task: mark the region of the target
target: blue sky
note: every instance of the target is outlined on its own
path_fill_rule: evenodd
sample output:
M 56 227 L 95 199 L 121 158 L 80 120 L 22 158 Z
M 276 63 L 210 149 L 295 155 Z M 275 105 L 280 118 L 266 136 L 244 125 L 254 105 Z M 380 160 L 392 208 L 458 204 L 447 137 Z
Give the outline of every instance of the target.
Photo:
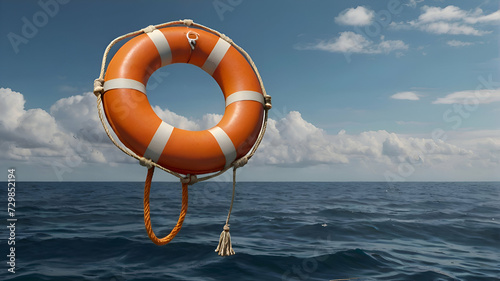
M 500 114 L 499 1 L 254 1 L 244 0 L 186 1 L 70 1 L 66 0 L 14 1 L 0 0 L 0 130 L 0 168 L 16 167 L 21 180 L 144 180 L 145 169 L 109 144 L 97 119 L 94 96 L 90 94 L 94 79 L 98 77 L 104 48 L 115 37 L 154 24 L 188 18 L 226 34 L 251 55 L 263 78 L 267 91 L 273 98 L 270 125 L 262 146 L 247 166 L 239 170 L 240 180 L 303 181 L 316 180 L 325 181 L 500 180 L 500 137 L 499 124 Z M 148 85 L 148 98 L 158 114 L 164 121 L 185 129 L 205 129 L 216 124 L 224 109 L 221 93 L 215 81 L 201 70 L 191 65 L 171 65 L 156 71 Z M 174 180 L 170 175 L 158 175 L 159 180 Z M 231 175 L 224 175 L 220 180 L 229 180 Z

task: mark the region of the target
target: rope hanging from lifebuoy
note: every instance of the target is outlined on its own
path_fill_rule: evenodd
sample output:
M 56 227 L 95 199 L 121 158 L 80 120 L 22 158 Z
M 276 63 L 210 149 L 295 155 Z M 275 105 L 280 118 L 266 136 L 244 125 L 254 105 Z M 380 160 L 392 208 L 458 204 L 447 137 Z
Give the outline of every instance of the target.
M 158 238 L 152 229 L 150 217 L 150 202 L 149 198 L 151 185 L 154 172 L 154 166 L 148 169 L 146 180 L 145 182 L 144 197 L 144 219 L 145 225 L 149 238 L 157 245 L 164 245 L 170 242 L 177 234 L 181 228 L 187 212 L 188 206 L 188 183 L 182 183 L 182 205 L 181 210 L 177 224 L 175 226 L 168 235 L 163 238 Z
M 234 255 L 229 234 L 229 219 L 234 199 L 236 176 L 236 169 L 245 165 L 254 154 L 262 139 L 267 125 L 268 111 L 271 107 L 271 98 L 266 92 L 257 68 L 248 54 L 225 35 L 190 20 L 181 20 L 153 26 L 118 37 L 109 44 L 104 53 L 99 78 L 94 81 L 94 92 L 97 97 L 97 104 L 100 120 L 110 140 L 123 152 L 139 160 L 140 164 L 148 168 L 144 192 L 144 218 L 148 235 L 155 244 L 163 245 L 171 241 L 180 230 L 187 211 L 188 199 L 188 185 L 213 178 L 233 167 L 233 193 L 229 213 L 216 250 L 220 255 Z M 189 131 L 178 129 L 163 121 L 155 114 L 146 98 L 146 85 L 151 72 L 161 67 L 173 63 L 188 63 L 198 66 L 213 77 L 222 89 L 226 103 L 225 113 L 218 125 L 203 131 Z M 149 197 L 152 179 L 155 166 L 179 178 L 182 184 L 182 207 L 178 222 L 169 235 L 163 238 L 157 238 L 151 227 Z M 106 70 L 107 56 L 112 46 L 125 38 L 132 38 L 117 51 Z M 112 136 L 104 117 L 103 110 L 113 130 L 123 144 L 118 143 Z M 212 173 L 200 178 L 195 175 Z

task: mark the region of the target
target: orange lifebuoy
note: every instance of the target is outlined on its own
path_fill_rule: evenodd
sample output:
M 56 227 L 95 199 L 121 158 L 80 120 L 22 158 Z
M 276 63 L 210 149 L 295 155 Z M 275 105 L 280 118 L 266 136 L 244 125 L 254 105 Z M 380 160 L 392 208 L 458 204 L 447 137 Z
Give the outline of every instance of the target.
M 151 160 L 161 166 L 181 174 L 200 174 L 216 172 L 228 167 L 236 160 L 246 155 L 256 142 L 262 126 L 265 102 L 261 85 L 255 72 L 243 55 L 227 41 L 206 30 L 184 26 L 171 26 L 166 28 L 156 29 L 135 37 L 122 46 L 113 57 L 109 64 L 104 80 L 103 107 L 107 118 L 114 131 L 123 144 L 138 155 Z M 161 120 L 154 112 L 146 96 L 146 85 L 151 74 L 159 68 L 174 63 L 188 63 L 200 67 L 214 78 L 222 90 L 226 103 L 225 112 L 220 122 L 213 128 L 201 131 L 192 131 L 176 128 Z

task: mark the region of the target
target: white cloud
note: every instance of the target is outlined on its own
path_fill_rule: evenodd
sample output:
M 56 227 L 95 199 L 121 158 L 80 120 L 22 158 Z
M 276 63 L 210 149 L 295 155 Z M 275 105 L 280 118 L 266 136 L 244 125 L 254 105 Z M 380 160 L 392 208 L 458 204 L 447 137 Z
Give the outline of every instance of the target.
M 397 23 L 393 22 L 389 25 L 393 30 L 414 28 L 431 33 L 438 34 L 465 35 L 480 36 L 491 33 L 493 31 L 485 30 L 481 30 L 477 24 L 495 24 L 500 22 L 500 10 L 485 15 L 481 9 L 469 10 L 470 11 L 463 10 L 456 6 L 450 5 L 443 8 L 439 7 L 425 6 L 421 8 L 422 12 L 416 20 L 413 20 L 406 23 L 402 22 Z
M 376 52 L 374 53 L 383 53 L 387 54 L 393 51 L 398 50 L 407 50 L 409 46 L 402 41 L 400 40 L 386 40 L 386 41 L 382 39 L 380 43 L 375 47 Z M 399 58 L 402 54 L 400 51 L 396 54 Z
M 455 47 L 460 47 L 469 46 L 475 44 L 472 42 L 467 42 L 456 40 L 449 40 L 448 42 L 447 40 L 447 44 L 450 46 Z
M 370 25 L 374 18 L 374 11 L 364 7 L 365 6 L 359 6 L 355 8 L 350 8 L 343 11 L 335 18 L 336 22 L 343 25 L 362 26 Z
M 200 130 L 199 125 L 195 122 L 183 116 L 181 116 L 175 113 L 170 111 L 167 109 L 162 109 L 158 106 L 154 106 L 153 109 L 160 119 L 161 119 L 165 122 L 175 127 L 187 130 L 193 130 L 191 131 Z
M 398 22 L 392 21 L 388 26 L 389 29 L 394 30 L 409 30 L 415 27 L 410 24 L 402 21 Z M 414 21 L 410 22 L 413 24 L 414 24 Z
M 10 89 L 0 88 L 0 104 L 9 109 L 9 115 L 0 114 L 0 129 L 2 136 L 0 147 L 5 153 L 1 156 L 5 159 L 22 161 L 54 167 L 54 170 L 70 170 L 78 166 L 82 163 L 107 163 L 124 162 L 125 157 L 118 154 L 107 138 L 97 117 L 95 96 L 91 93 L 87 93 L 59 100 L 51 107 L 50 114 L 39 108 L 24 110 L 25 101 L 23 95 Z
M 304 120 L 299 112 L 293 111 L 280 120 L 269 119 L 265 137 L 259 149 L 259 155 L 256 161 L 274 165 L 289 166 L 306 166 L 314 164 L 329 163 L 347 163 L 348 159 L 343 155 L 339 154 L 328 140 L 327 133 Z
M 299 44 L 295 46 L 295 49 L 302 50 L 319 50 L 337 53 L 352 54 L 388 54 L 395 51 L 398 58 L 404 55 L 400 50 L 406 50 L 410 47 L 401 40 L 385 40 L 383 35 L 380 37 L 380 41 L 378 43 L 371 40 L 360 34 L 350 31 L 343 32 L 340 32 L 339 36 L 328 40 L 320 40 L 316 43 L 312 44 Z M 375 12 L 363 6 L 359 6 L 355 8 L 350 8 L 343 11 L 335 18 L 336 22 L 343 25 L 358 26 L 366 26 L 372 24 L 375 16 Z
M 6 129 L 12 129 L 18 126 L 19 120 L 24 113 L 24 107 L 25 101 L 23 95 L 10 89 L 6 88 L 0 88 L 0 98 L 2 102 L 0 102 L 0 120 L 2 120 L 1 126 Z
M 451 5 L 444 8 L 436 7 L 423 6 L 422 9 L 423 13 L 419 16 L 418 20 L 423 23 L 427 22 L 444 21 L 449 21 L 463 19 L 467 13 L 456 6 Z
M 351 53 L 366 53 L 372 43 L 363 36 L 350 31 L 348 32 L 342 32 L 338 38 L 335 38 L 327 42 L 325 41 L 321 41 L 316 45 L 310 47 L 310 49 L 314 49 L 332 52 Z
M 349 31 L 341 32 L 339 36 L 328 41 L 319 41 L 318 43 L 301 47 L 301 46 L 295 47 L 300 50 L 319 50 L 331 52 L 342 53 L 376 54 L 387 54 L 396 50 L 407 50 L 409 46 L 400 40 L 384 40 L 384 37 L 381 37 L 381 40 L 378 44 L 371 41 L 359 34 Z
M 478 8 L 474 10 L 467 11 L 463 10 L 458 7 L 451 5 L 444 8 L 424 6 L 422 9 L 423 13 L 419 17 L 420 22 L 447 21 L 462 21 L 469 24 L 483 23 L 494 24 L 500 22 L 500 10 L 494 12 L 489 14 L 484 15 L 482 9 Z
M 410 92 L 406 91 L 408 92 L 399 92 L 389 97 L 393 99 L 406 100 L 418 100 L 420 99 L 419 95 L 414 92 Z
M 0 88 L 0 131 L 2 138 L 0 145 L 4 153 L 3 157 L 12 158 L 18 160 L 24 160 L 33 157 L 51 156 L 60 155 L 60 151 L 57 151 L 57 147 L 63 145 L 67 137 L 61 133 L 55 119 L 46 112 L 40 109 L 34 109 L 24 110 L 25 101 L 22 94 L 7 88 Z
M 447 22 L 441 21 L 439 22 L 434 22 L 423 24 L 417 23 L 420 29 L 431 33 L 438 34 L 466 35 L 480 36 L 492 32 L 486 31 L 482 31 L 478 30 L 473 27 L 468 25 L 455 22 Z
M 495 24 L 500 22 L 500 10 L 497 11 L 487 15 L 482 15 L 482 10 L 478 8 L 473 14 L 465 18 L 465 21 L 470 24 L 483 23 Z
M 218 124 L 221 119 L 222 119 L 223 115 L 211 113 L 208 113 L 203 115 L 202 119 L 198 121 L 200 125 L 200 130 L 203 130 L 211 128 Z
M 158 116 L 165 122 L 175 127 L 182 129 L 194 131 L 203 130 L 211 128 L 217 124 L 221 119 L 223 115 L 217 114 L 205 114 L 201 120 L 191 120 L 183 116 L 181 116 L 167 109 L 163 109 L 157 105 L 152 108 Z
M 94 95 L 90 93 L 84 93 L 86 94 L 72 96 L 58 100 L 50 109 L 50 113 L 57 121 L 59 125 L 69 132 L 78 133 L 78 131 L 75 131 L 76 128 L 89 127 L 100 125 L 100 121 L 98 117 L 96 106 L 96 99 Z
M 439 98 L 432 102 L 434 104 L 467 104 L 471 105 L 476 104 L 486 104 L 496 102 L 500 102 L 500 89 L 484 89 L 480 90 L 461 91 L 452 93 L 445 96 L 446 97 Z
M 403 138 L 393 133 L 386 138 L 382 144 L 382 154 L 386 155 L 393 158 L 396 158 L 400 161 L 407 161 L 424 157 L 430 159 L 437 155 L 441 157 L 442 156 L 453 155 L 470 156 L 474 155 L 472 151 L 445 142 L 441 140 L 437 140 L 411 137 Z

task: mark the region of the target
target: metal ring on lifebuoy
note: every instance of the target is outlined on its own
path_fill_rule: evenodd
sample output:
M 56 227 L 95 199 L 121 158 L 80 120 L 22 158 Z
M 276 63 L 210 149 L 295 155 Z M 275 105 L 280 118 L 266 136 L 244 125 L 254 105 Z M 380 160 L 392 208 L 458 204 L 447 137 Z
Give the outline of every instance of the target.
M 215 34 L 201 29 L 182 26 L 174 26 L 153 30 L 135 37 L 122 46 L 113 57 L 109 64 L 104 81 L 103 107 L 111 127 L 123 144 L 138 155 L 151 160 L 161 166 L 181 174 L 200 174 L 216 172 L 228 167 L 236 160 L 246 155 L 256 142 L 262 126 L 265 101 L 260 83 L 252 67 L 241 53 L 229 43 Z M 224 115 L 219 123 L 211 129 L 200 131 L 192 131 L 176 128 L 161 120 L 154 112 L 146 96 L 146 85 L 151 74 L 159 68 L 174 63 L 189 63 L 201 68 L 215 79 L 223 92 L 226 104 Z

